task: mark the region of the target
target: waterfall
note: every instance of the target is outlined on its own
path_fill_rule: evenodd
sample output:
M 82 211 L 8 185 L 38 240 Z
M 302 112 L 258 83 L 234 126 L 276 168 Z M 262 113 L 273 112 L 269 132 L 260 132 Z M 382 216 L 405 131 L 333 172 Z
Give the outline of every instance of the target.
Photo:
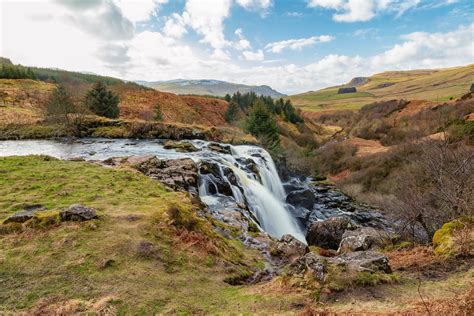
M 275 238 L 279 238 L 285 234 L 289 234 L 306 243 L 305 237 L 295 219 L 289 212 L 285 199 L 286 196 L 283 185 L 279 177 L 274 163 L 270 155 L 263 149 L 253 146 L 230 146 L 230 154 L 218 154 L 214 152 L 210 156 L 201 159 L 209 163 L 218 165 L 219 179 L 225 180 L 225 185 L 230 187 L 233 199 L 238 203 L 247 205 L 249 209 L 258 220 L 262 229 Z M 209 205 L 221 203 L 212 197 L 220 193 L 214 176 L 201 174 L 199 189 L 200 196 L 204 203 Z M 253 165 L 257 170 L 249 170 L 249 165 Z M 235 179 L 230 178 L 235 175 Z

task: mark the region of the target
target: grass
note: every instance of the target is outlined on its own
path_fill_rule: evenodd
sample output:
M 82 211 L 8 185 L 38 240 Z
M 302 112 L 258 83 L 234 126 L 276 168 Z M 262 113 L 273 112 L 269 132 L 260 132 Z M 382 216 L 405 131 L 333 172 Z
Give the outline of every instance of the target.
M 309 92 L 288 97 L 294 105 L 306 111 L 318 112 L 332 110 L 356 110 L 367 104 L 377 101 L 393 99 L 422 100 L 426 100 L 436 102 L 445 102 L 459 97 L 468 92 L 474 76 L 474 64 L 462 67 L 450 68 L 434 70 L 422 70 L 406 71 L 386 72 L 374 75 L 370 77 L 367 83 L 357 87 L 358 93 L 343 94 L 339 95 L 337 93 L 338 87 L 328 88 L 313 92 Z M 390 86 L 382 87 L 380 85 L 390 83 Z
M 236 306 L 248 312 L 262 304 L 270 306 L 271 297 L 254 296 L 245 286 L 232 287 L 223 281 L 227 277 L 247 272 L 263 265 L 259 252 L 245 248 L 239 240 L 226 240 L 215 233 L 211 219 L 205 220 L 197 216 L 193 205 L 184 193 L 170 192 L 158 182 L 127 170 L 114 170 L 90 163 L 61 161 L 42 156 L 0 158 L 0 218 L 4 218 L 28 204 L 43 204 L 51 215 L 74 202 L 97 208 L 99 219 L 87 222 L 54 222 L 44 226 L 23 225 L 22 229 L 2 230 L 0 237 L 0 281 L 2 288 L 0 295 L 0 311 L 50 313 L 62 311 L 66 313 L 112 311 L 120 314 L 187 313 L 204 313 L 229 310 Z M 176 225 L 169 217 L 168 210 L 173 206 L 179 210 L 181 223 L 185 218 L 194 225 Z M 148 245 L 145 252 L 139 246 L 144 244 Z

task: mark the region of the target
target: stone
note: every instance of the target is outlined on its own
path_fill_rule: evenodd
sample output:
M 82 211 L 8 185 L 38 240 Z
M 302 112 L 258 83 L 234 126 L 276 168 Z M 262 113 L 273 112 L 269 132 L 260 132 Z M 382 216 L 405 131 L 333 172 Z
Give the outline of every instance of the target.
M 25 206 L 23 210 L 15 213 L 11 215 L 6 219 L 4 220 L 3 224 L 14 223 L 23 223 L 27 221 L 36 217 L 35 212 L 37 212 L 44 211 L 44 207 L 42 205 L 38 204 L 33 204 L 35 205 L 29 205 Z
M 211 142 L 213 143 L 209 143 L 207 147 L 208 149 L 214 151 L 224 154 L 231 154 L 231 148 L 229 145 L 225 145 L 217 143 Z
M 191 189 L 197 190 L 198 176 L 198 172 L 196 164 L 192 159 L 188 158 L 163 160 L 154 157 L 150 159 L 133 166 L 138 170 L 147 176 L 157 180 L 175 190 L 189 191 Z
M 293 276 L 303 277 L 308 271 L 312 276 L 319 281 L 324 281 L 327 271 L 328 259 L 313 252 L 310 252 L 297 259 L 294 263 L 290 265 L 289 269 L 289 273 Z
M 276 254 L 276 255 L 292 259 L 296 257 L 304 256 L 309 250 L 308 246 L 291 235 L 287 234 L 282 236 L 280 240 L 275 243 L 272 250 L 272 253 Z
M 96 211 L 92 208 L 87 207 L 80 204 L 73 204 L 67 209 L 59 213 L 60 216 L 62 221 L 82 221 L 91 220 L 97 218 Z
M 316 201 L 316 197 L 312 191 L 305 189 L 307 190 L 294 191 L 290 192 L 287 196 L 286 198 L 286 202 L 296 207 L 301 207 L 305 208 L 311 211 Z
M 368 250 L 370 251 L 362 251 L 352 252 L 346 253 L 336 257 L 329 259 L 330 263 L 345 266 L 349 271 L 360 272 L 368 272 L 372 273 L 376 272 L 391 273 L 392 271 L 390 266 L 388 257 L 383 254 L 379 252 Z
M 27 221 L 36 217 L 34 213 L 33 212 L 25 211 L 21 211 L 15 213 L 4 220 L 3 224 L 14 223 L 23 223 Z
M 337 94 L 343 94 L 352 93 L 356 93 L 357 91 L 356 87 L 342 87 L 344 88 L 339 88 Z
M 186 141 L 181 141 L 181 142 L 169 140 L 167 141 L 166 141 L 163 147 L 166 149 L 173 149 L 179 152 L 195 152 L 200 150 L 191 143 Z
M 362 227 L 355 230 L 349 230 L 344 233 L 337 253 L 344 253 L 358 251 L 363 251 L 383 246 L 390 238 L 389 234 L 370 227 Z
M 348 219 L 343 217 L 334 217 L 327 220 L 322 221 L 313 223 L 309 229 L 306 235 L 306 239 L 309 245 L 314 245 L 322 248 L 333 249 L 337 250 L 342 239 L 342 237 L 346 230 L 350 230 L 356 228 L 354 224 Z

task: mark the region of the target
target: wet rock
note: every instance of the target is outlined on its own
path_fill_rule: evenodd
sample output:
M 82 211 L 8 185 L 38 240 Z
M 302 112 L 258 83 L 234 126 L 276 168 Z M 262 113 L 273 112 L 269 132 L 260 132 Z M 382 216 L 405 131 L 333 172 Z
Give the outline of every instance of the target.
M 388 233 L 381 231 L 375 229 L 370 227 L 362 227 L 352 231 L 348 230 L 343 234 L 342 239 L 338 251 L 340 253 L 344 253 L 358 251 L 363 251 L 375 248 L 383 247 L 387 242 L 391 238 Z
M 179 152 L 195 152 L 200 150 L 191 143 L 186 141 L 181 141 L 181 142 L 169 140 L 167 141 L 166 141 L 163 147 L 166 149 L 173 149 Z
M 183 190 L 187 191 L 192 189 L 196 190 L 198 179 L 198 172 L 197 167 L 193 160 L 189 158 L 166 160 L 161 160 L 155 157 L 150 159 L 136 165 L 134 167 L 145 175 L 157 180 L 176 190 Z
M 199 168 L 199 172 L 202 176 L 201 182 L 206 186 L 206 190 L 212 195 L 218 193 L 229 196 L 233 196 L 232 189 L 230 183 L 237 186 L 237 180 L 233 172 L 228 168 L 222 168 L 219 164 L 206 161 L 201 161 Z
M 391 273 L 392 271 L 390 266 L 388 257 L 383 254 L 379 252 L 368 250 L 370 251 L 362 251 L 352 252 L 346 253 L 334 258 L 329 259 L 332 264 L 342 265 L 346 267 L 348 270 L 358 272 L 372 272 L 370 273 L 378 272 Z
M 296 207 L 302 207 L 311 210 L 316 202 L 316 198 L 313 192 L 309 190 L 303 190 L 299 191 L 293 191 L 288 194 L 286 198 L 286 202 Z
M 292 264 L 290 265 L 289 270 L 289 274 L 293 276 L 302 277 L 308 272 L 310 272 L 314 278 L 320 281 L 323 281 L 326 275 L 327 271 L 328 259 L 317 254 L 313 252 L 310 252 L 302 256 Z
M 282 236 L 280 240 L 273 245 L 272 250 L 272 254 L 280 257 L 284 257 L 292 259 L 296 257 L 302 256 L 309 251 L 308 246 L 297 239 L 291 235 L 287 234 Z
M 258 167 L 254 161 L 255 160 L 253 160 L 249 158 L 244 158 L 240 157 L 240 158 L 235 159 L 240 163 L 242 164 L 237 167 L 241 167 L 244 171 L 249 172 L 254 174 L 256 179 L 261 182 L 261 178 Z
M 228 145 L 226 145 L 218 143 L 209 143 L 207 147 L 210 150 L 218 152 L 224 154 L 231 154 L 231 147 Z
M 96 211 L 92 208 L 87 207 L 79 204 L 75 204 L 73 205 L 72 205 L 67 209 L 59 213 L 60 216 L 62 221 L 84 221 L 93 219 L 97 218 Z
M 309 245 L 314 245 L 323 248 L 338 249 L 344 233 L 347 230 L 356 229 L 355 225 L 348 219 L 343 217 L 335 217 L 324 221 L 313 223 L 306 235 L 306 239 Z

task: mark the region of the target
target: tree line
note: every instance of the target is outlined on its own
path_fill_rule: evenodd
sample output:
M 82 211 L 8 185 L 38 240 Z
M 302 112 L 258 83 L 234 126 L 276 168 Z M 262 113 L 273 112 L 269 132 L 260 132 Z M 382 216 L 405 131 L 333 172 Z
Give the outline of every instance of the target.
M 279 132 L 276 118 L 279 117 L 283 120 L 290 123 L 295 124 L 304 122 L 303 118 L 296 111 L 290 100 L 284 100 L 281 98 L 274 101 L 272 97 L 263 95 L 257 96 L 254 92 L 244 93 L 237 92 L 232 95 L 227 94 L 224 99 L 229 103 L 225 116 L 225 120 L 230 123 L 234 122 L 241 116 L 245 116 L 245 129 L 260 140 L 265 147 L 275 152 L 279 147 Z
M 17 65 L 7 64 L 3 63 L 0 68 L 0 78 L 3 79 L 33 79 L 33 80 L 37 79 L 37 75 L 33 72 L 31 68 Z

